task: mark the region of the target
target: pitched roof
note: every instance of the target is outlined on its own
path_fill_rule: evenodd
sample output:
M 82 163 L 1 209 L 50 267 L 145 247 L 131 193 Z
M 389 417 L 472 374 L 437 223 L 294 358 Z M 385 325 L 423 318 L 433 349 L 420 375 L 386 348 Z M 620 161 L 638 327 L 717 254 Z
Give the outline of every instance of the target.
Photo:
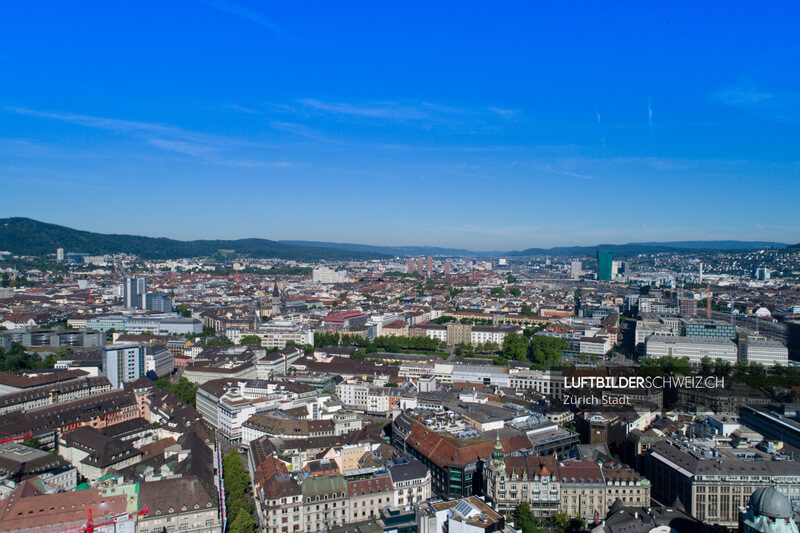
M 125 495 L 102 495 L 99 489 L 90 489 L 83 491 L 40 495 L 30 490 L 29 481 L 18 487 L 7 499 L 0 501 L 0 531 L 9 531 L 32 530 L 38 528 L 45 530 L 60 530 L 85 525 L 90 509 L 96 523 L 104 522 L 112 516 L 125 513 L 127 506 L 127 499 Z

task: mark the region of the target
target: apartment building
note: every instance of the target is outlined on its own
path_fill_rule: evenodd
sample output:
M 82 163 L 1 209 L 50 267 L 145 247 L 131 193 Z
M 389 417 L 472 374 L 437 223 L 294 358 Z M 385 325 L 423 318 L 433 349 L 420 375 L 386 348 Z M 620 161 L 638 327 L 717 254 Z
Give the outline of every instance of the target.
M 360 479 L 356 478 L 347 481 L 347 489 L 349 497 L 348 507 L 347 522 L 351 523 L 369 520 L 378 517 L 382 508 L 392 505 L 395 499 L 391 478 L 388 474 L 378 475 Z
M 301 485 L 303 504 L 304 530 L 308 533 L 315 532 L 346 524 L 350 515 L 348 491 L 348 483 L 341 474 L 328 474 L 306 478 Z

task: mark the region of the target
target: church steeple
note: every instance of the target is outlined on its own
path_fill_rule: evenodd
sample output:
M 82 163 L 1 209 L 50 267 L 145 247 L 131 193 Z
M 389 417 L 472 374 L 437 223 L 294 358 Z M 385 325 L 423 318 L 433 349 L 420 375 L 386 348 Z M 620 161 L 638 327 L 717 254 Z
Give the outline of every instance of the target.
M 502 446 L 500 440 L 498 431 L 496 435 L 496 442 L 492 456 L 492 463 L 495 471 L 499 472 L 504 470 L 505 466 L 504 461 L 504 454 Z

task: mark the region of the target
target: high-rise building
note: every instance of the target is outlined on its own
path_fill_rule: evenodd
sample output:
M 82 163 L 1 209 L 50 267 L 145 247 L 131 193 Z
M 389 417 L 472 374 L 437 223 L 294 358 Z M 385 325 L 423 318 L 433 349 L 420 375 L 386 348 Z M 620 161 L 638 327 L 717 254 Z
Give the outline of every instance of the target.
M 598 266 L 598 280 L 604 281 L 608 281 L 612 280 L 612 266 L 613 258 L 611 253 L 598 250 L 596 255 Z
M 148 292 L 143 295 L 144 303 L 143 308 L 148 310 L 165 313 L 168 313 L 172 311 L 173 305 L 172 299 L 165 293 L 155 291 L 157 292 Z
M 142 309 L 145 305 L 144 297 L 146 292 L 146 278 L 125 278 L 123 289 L 124 304 L 126 308 L 137 309 Z
M 63 262 L 64 260 L 64 249 L 62 248 L 57 248 L 56 254 L 56 258 L 58 262 Z
M 796 320 L 791 320 L 786 322 L 788 351 L 790 360 L 795 361 L 800 361 L 800 321 Z
M 144 344 L 138 343 L 128 343 L 124 344 L 114 344 L 103 347 L 102 356 L 102 369 L 114 389 L 121 388 L 122 384 L 126 382 L 134 381 L 144 375 L 146 371 L 145 358 L 146 348 Z
M 428 256 L 426 260 L 426 267 L 427 277 L 432 277 L 432 257 Z
M 446 277 L 450 276 L 451 272 L 451 263 L 448 261 L 446 261 L 444 265 L 444 273 L 445 277 Z
M 581 277 L 582 271 L 582 262 L 578 260 L 576 261 L 572 261 L 570 265 L 570 275 L 571 279 L 577 279 Z
M 678 300 L 679 314 L 686 316 L 692 316 L 696 315 L 697 311 L 697 302 L 694 298 L 684 297 L 679 297 Z
M 425 270 L 424 267 L 424 259 L 423 257 L 419 257 L 417 261 L 417 272 L 421 275 L 423 275 Z
M 415 270 L 415 262 L 413 258 L 409 258 L 411 259 L 408 259 L 407 268 L 407 273 L 409 274 L 413 274 Z
M 612 279 L 616 279 L 621 273 L 623 269 L 621 260 L 613 260 L 612 262 L 611 273 Z

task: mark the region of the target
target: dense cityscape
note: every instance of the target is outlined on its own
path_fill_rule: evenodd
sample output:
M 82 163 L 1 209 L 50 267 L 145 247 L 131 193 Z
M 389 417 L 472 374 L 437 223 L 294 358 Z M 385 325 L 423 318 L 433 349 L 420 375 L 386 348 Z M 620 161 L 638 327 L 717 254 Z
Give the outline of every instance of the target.
M 365 2 L 226 0 L 102 2 L 0 2 L 0 533 L 800 533 L 800 2 Z
M 800 419 L 800 251 L 795 247 L 730 250 L 667 250 L 619 254 L 597 248 L 592 254 L 487 257 L 431 256 L 303 260 L 252 258 L 229 249 L 207 257 L 152 259 L 128 253 L 99 254 L 59 247 L 39 256 L 0 251 L 0 419 L 1 517 L 2 531 L 194 531 L 471 533 L 505 531 L 793 531 L 800 498 Z

